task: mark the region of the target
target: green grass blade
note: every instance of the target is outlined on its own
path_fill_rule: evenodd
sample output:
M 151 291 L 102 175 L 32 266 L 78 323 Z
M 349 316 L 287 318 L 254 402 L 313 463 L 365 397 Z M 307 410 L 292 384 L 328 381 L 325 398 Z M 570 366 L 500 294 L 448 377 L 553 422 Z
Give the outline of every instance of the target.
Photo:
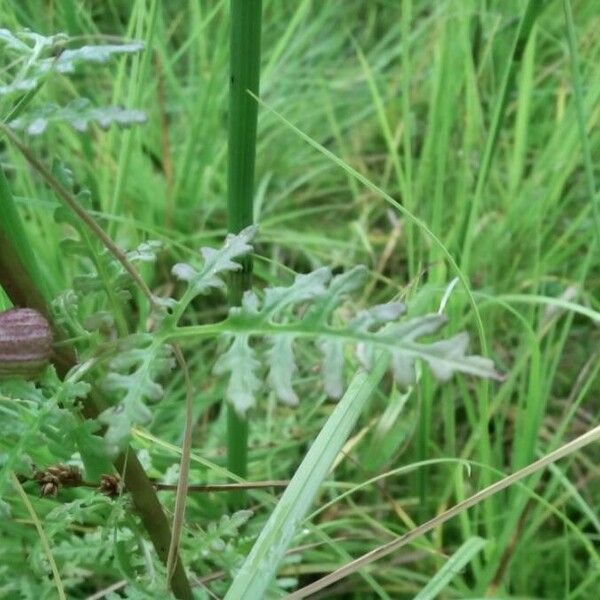
M 600 425 L 565 444 L 534 462 L 479 491 L 405 534 L 369 552 L 346 565 L 288 596 L 288 600 L 297 600 L 308 597 L 318 591 L 350 575 L 360 568 L 372 563 L 396 551 L 414 540 L 494 495 L 520 482 L 531 475 L 535 474 L 555 462 L 576 452 L 580 449 L 600 439 Z
M 346 392 L 323 427 L 292 479 L 233 582 L 225 598 L 229 600 L 264 598 L 268 587 L 276 572 L 277 567 L 293 539 L 298 527 L 312 504 L 319 488 L 357 420 L 387 368 L 387 360 L 380 359 L 371 373 L 360 372 L 355 375 Z
M 570 0 L 563 0 L 566 24 L 566 29 L 570 58 L 574 92 L 574 96 L 577 115 L 577 121 L 584 163 L 586 179 L 590 200 L 592 204 L 594 218 L 596 241 L 600 248 L 600 199 L 596 194 L 596 188 L 590 143 L 587 134 L 586 117 L 585 113 L 582 88 L 579 70 L 579 61 L 577 53 L 575 30 L 571 5 Z
M 51 296 L 46 284 L 46 280 L 41 274 L 31 246 L 19 215 L 9 186 L 2 168 L 0 170 L 0 280 L 13 302 L 34 308 L 45 313 L 45 303 Z M 37 289 L 29 285 L 30 281 L 37 281 Z M 30 276 L 23 278 L 18 276 L 25 272 Z M 15 262 L 19 263 L 22 268 L 16 267 Z
M 416 216 L 382 189 L 321 144 L 302 131 L 276 110 L 257 97 L 257 101 L 298 136 L 366 187 L 384 200 L 399 212 L 439 249 L 456 274 L 464 288 L 473 311 L 483 355 L 487 354 L 487 346 L 483 322 L 477 304 L 475 300 L 467 277 L 464 270 L 460 268 L 448 249 L 435 233 L 429 228 L 427 224 Z
M 414 600 L 434 600 L 444 589 L 450 582 L 486 545 L 487 541 L 479 537 L 472 537 L 464 542 L 457 551 L 453 554 L 439 571 L 433 576 L 425 587 L 415 596 Z
M 50 565 L 57 593 L 59 600 L 67 600 L 63 582 L 51 548 L 50 543 L 44 529 L 43 525 L 32 504 L 27 494 L 15 474 L 11 473 L 12 482 L 16 490 L 27 510 L 31 519 L 35 526 L 43 549 L 44 555 Z
M 469 271 L 469 263 L 474 235 L 473 231 L 485 185 L 488 181 L 493 157 L 497 148 L 499 134 L 505 117 L 510 95 L 514 87 L 516 74 L 528 39 L 538 16 L 548 4 L 543 0 L 529 0 L 520 22 L 511 53 L 509 57 L 502 81 L 501 90 L 494 110 L 477 180 L 475 191 L 469 212 L 463 242 L 461 265 L 465 271 Z
M 0 251 L 0 284 L 18 294 L 10 297 L 14 302 L 21 301 L 47 315 L 49 314 L 48 300 L 51 296 L 47 290 L 45 281 L 38 266 L 26 233 L 14 204 L 10 190 L 3 173 L 0 168 Z M 132 496 L 132 500 L 159 556 L 166 562 L 171 534 L 162 506 L 151 483 L 133 451 L 128 449 L 116 459 L 115 465 L 123 477 L 126 486 Z M 185 599 L 192 598 L 192 592 L 182 563 L 179 559 L 175 565 L 175 570 L 171 584 L 173 592 L 177 598 Z M 61 351 L 57 352 L 56 363 L 59 373 L 63 374 L 76 364 L 76 358 L 66 346 Z M 86 418 L 96 418 L 101 410 L 96 401 L 101 399 L 97 396 L 87 398 L 83 408 L 83 413 Z M 27 158 L 33 157 L 33 165 L 48 183 L 56 183 L 44 166 L 38 162 L 24 145 L 18 145 L 21 151 L 25 150 Z M 8 130 L 0 123 L 6 134 Z M 48 296 L 44 298 L 40 289 Z M 86 450 L 80 447 L 80 452 Z M 106 236 L 111 245 L 111 240 Z

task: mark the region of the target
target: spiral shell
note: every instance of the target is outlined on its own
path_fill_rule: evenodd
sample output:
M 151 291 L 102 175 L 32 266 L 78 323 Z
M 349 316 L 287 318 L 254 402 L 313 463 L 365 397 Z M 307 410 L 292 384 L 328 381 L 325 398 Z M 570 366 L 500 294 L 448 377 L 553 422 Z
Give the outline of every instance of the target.
M 26 308 L 16 308 L 0 312 L 0 378 L 17 377 L 34 378 L 41 373 L 49 361 L 52 351 L 52 332 L 48 322 L 40 313 L 35 310 Z

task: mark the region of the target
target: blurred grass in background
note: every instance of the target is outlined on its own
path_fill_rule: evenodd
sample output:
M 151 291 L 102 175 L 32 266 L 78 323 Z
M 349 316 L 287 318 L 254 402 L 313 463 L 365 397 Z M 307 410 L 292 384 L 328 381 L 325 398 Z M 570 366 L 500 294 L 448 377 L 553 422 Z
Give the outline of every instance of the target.
M 596 244 L 590 188 L 586 181 L 562 2 L 547 2 L 520 52 L 488 176 L 471 227 L 468 223 L 483 157 L 525 2 L 509 0 L 347 0 L 336 2 L 264 0 L 261 97 L 265 103 L 415 213 L 441 239 L 468 276 L 480 310 L 489 351 L 507 377 L 501 386 L 458 378 L 440 387 L 424 372 L 420 386 L 407 397 L 396 391 L 373 402 L 319 500 L 323 504 L 367 478 L 419 460 L 461 457 L 474 462 L 469 476 L 451 462 L 425 467 L 414 474 L 385 478 L 333 505 L 314 519 L 316 529 L 299 536 L 297 545 L 318 542 L 280 572 L 305 583 L 397 535 L 475 491 L 497 476 L 526 464 L 598 422 L 600 251 Z M 225 229 L 229 3 L 212 1 L 4 2 L 0 3 L 3 28 L 86 36 L 112 34 L 145 41 L 147 52 L 121 61 L 116 69 L 84 72 L 75 86 L 55 79 L 40 92 L 47 101 L 71 99 L 81 90 L 97 104 L 113 103 L 144 109 L 150 118 L 144 127 L 80 135 L 62 126 L 30 142 L 40 156 L 63 159 L 74 171 L 75 179 L 92 190 L 96 210 L 118 243 L 128 248 L 147 238 L 163 240 L 168 251 L 152 274 L 155 286 L 166 285 L 171 262 L 187 258 L 201 245 L 221 239 Z M 314 149 L 265 108 L 259 112 L 255 214 L 261 232 L 255 269 L 260 283 L 286 280 L 286 266 L 303 272 L 326 262 L 340 269 L 364 262 L 373 270 L 361 300 L 372 304 L 400 294 L 416 311 L 435 310 L 453 276 L 439 250 L 372 191 Z M 557 465 L 528 484 L 537 496 L 520 487 L 493 498 L 413 546 L 327 591 L 347 597 L 412 598 L 458 547 L 476 534 L 490 541 L 482 555 L 454 577 L 444 597 L 595 598 L 600 587 L 598 449 L 593 448 Z M 300 381 L 301 403 L 297 412 L 265 400 L 251 427 L 249 479 L 288 479 L 331 410 L 313 377 Z M 7 148 L 2 157 L 37 254 L 57 290 L 68 287 L 76 266 L 63 259 L 59 244 L 61 233 L 52 216 L 55 201 L 41 181 L 32 177 L 21 157 Z M 573 1 L 583 108 L 593 165 L 600 159 L 600 14 L 594 1 Z M 190 360 L 194 380 L 202 390 L 195 453 L 223 465 L 224 418 L 213 420 L 223 389 L 211 374 L 214 354 L 201 346 Z M 157 408 L 151 435 L 178 445 L 183 428 L 183 380 L 176 376 L 165 399 Z M 210 504 L 191 498 L 184 552 L 187 562 L 203 562 L 201 527 L 227 510 L 224 498 L 213 497 Z M 453 328 L 471 330 L 476 345 L 477 328 L 465 294 L 457 287 L 447 305 Z M 159 475 L 177 455 L 140 432 L 136 442 Z M 271 509 L 266 500 L 248 527 L 247 548 Z M 198 307 L 198 321 L 221 309 L 218 303 Z M 211 469 L 194 464 L 193 478 L 210 478 Z M 228 582 L 216 580 L 211 589 L 221 596 Z M 61 563 L 60 534 L 55 532 L 55 556 Z

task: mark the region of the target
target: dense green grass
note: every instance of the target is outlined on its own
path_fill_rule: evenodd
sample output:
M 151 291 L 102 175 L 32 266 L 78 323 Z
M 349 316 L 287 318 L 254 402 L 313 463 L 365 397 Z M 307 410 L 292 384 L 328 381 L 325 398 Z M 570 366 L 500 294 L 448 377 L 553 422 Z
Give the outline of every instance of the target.
M 263 55 L 258 133 L 255 217 L 261 228 L 255 263 L 256 284 L 289 282 L 288 267 L 303 272 L 325 263 L 341 269 L 360 263 L 370 266 L 373 278 L 357 302 L 362 306 L 401 296 L 415 314 L 437 309 L 448 283 L 458 275 L 466 277 L 476 307 L 460 282 L 447 302 L 452 330 L 470 330 L 476 350 L 492 356 L 507 378 L 500 384 L 458 377 L 440 386 L 425 372 L 410 394 L 383 386 L 374 396 L 320 492 L 313 517 L 298 536 L 280 571 L 280 581 L 296 589 L 412 528 L 500 477 L 529 463 L 596 425 L 598 410 L 600 255 L 595 212 L 600 110 L 600 18 L 594 1 L 572 1 L 577 54 L 570 53 L 563 2 L 548 2 L 518 53 L 512 50 L 526 3 L 514 0 L 286 2 L 264 0 Z M 227 225 L 228 2 L 54 2 L 41 11 L 37 2 L 1 2 L 3 27 L 73 35 L 114 34 L 144 40 L 150 50 L 100 71 L 88 69 L 75 83 L 55 79 L 39 93 L 49 101 L 84 93 L 98 104 L 114 103 L 143 108 L 150 118 L 144 127 L 83 136 L 58 126 L 29 145 L 43 159 L 60 158 L 72 167 L 77 181 L 93 190 L 95 215 L 104 217 L 108 231 L 122 247 L 133 248 L 143 239 L 161 239 L 167 248 L 158 265 L 143 272 L 154 289 L 170 284 L 169 266 L 192 255 L 200 245 L 221 241 Z M 434 532 L 333 586 L 321 597 L 414 598 L 456 551 L 476 535 L 489 541 L 448 583 L 441 597 L 594 599 L 600 586 L 598 450 L 592 446 L 473 508 Z M 292 410 L 265 396 L 251 416 L 248 479 L 289 479 L 334 407 L 323 397 L 316 373 L 299 373 L 300 408 Z M 112 535 L 130 521 L 119 504 L 92 515 L 77 506 L 81 521 L 61 527 L 43 520 L 58 501 L 32 498 L 70 597 L 80 598 L 121 580 L 128 560 L 111 550 Z M 191 495 L 182 550 L 186 564 L 221 598 L 230 584 L 229 568 L 248 552 L 274 506 L 277 494 L 251 493 L 253 516 L 226 550 L 211 549 L 211 523 L 230 511 L 224 495 Z M 54 197 L 14 150 L 7 148 L 1 157 L 36 253 L 54 290 L 66 289 L 82 266 L 65 258 L 59 243 L 62 233 L 53 218 Z M 197 398 L 191 481 L 224 481 L 226 413 L 217 411 L 224 385 L 211 374 L 215 345 L 185 346 Z M 184 425 L 183 376 L 175 375 L 149 429 L 135 431 L 134 440 L 153 476 L 165 480 L 177 458 Z M 17 584 L 32 597 L 53 597 L 54 587 L 39 584 L 42 550 L 32 571 L 23 556 L 1 550 L 0 586 Z M 9 492 L 14 517 L 0 523 L 0 531 L 18 547 L 41 544 L 17 493 Z M 387 202 L 378 187 L 418 217 L 442 243 L 461 269 L 458 274 L 431 237 Z M 212 298 L 197 307 L 197 323 L 225 314 L 222 302 Z M 393 471 L 420 461 L 430 461 L 404 474 Z M 174 495 L 164 492 L 160 497 L 171 511 Z M 335 155 L 337 161 L 314 147 L 317 143 Z M 574 87 L 573 68 L 580 72 L 580 84 Z M 353 170 L 375 185 L 366 187 Z

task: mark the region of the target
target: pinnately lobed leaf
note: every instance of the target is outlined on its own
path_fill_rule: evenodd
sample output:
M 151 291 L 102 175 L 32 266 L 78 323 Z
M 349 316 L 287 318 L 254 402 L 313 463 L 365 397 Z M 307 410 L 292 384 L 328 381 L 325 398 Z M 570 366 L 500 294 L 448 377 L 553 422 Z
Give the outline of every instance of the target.
M 71 75 L 75 73 L 80 65 L 87 64 L 94 66 L 108 62 L 113 56 L 138 53 L 144 49 L 144 43 L 137 41 L 131 41 L 118 44 L 107 44 L 87 45 L 70 48 L 65 47 L 78 40 L 62 33 L 46 36 L 26 30 L 13 32 L 0 27 L 0 44 L 9 64 L 3 69 L 9 73 L 9 84 L 0 85 L 0 96 L 32 90 L 49 74 L 56 73 Z M 11 70 L 14 80 L 10 81 Z
M 30 110 L 26 114 L 11 121 L 9 125 L 13 130 L 23 131 L 32 136 L 40 135 L 45 132 L 48 126 L 53 123 L 66 123 L 79 132 L 86 132 L 92 124 L 96 124 L 103 129 L 107 129 L 113 124 L 124 127 L 145 123 L 147 119 L 145 112 L 135 109 L 127 109 L 116 106 L 94 107 L 88 98 L 78 98 L 64 106 L 59 106 L 55 104 L 46 104 L 34 110 Z
M 322 358 L 319 365 L 325 393 L 332 399 L 338 399 L 344 394 L 346 350 L 351 348 L 366 371 L 372 371 L 375 356 L 381 351 L 390 358 L 390 369 L 397 384 L 405 388 L 416 384 L 416 362 L 423 361 L 438 380 L 445 381 L 458 372 L 486 378 L 502 379 L 491 360 L 480 356 L 467 354 L 469 338 L 465 332 L 437 341 L 421 340 L 436 333 L 447 323 L 447 316 L 437 313 L 402 319 L 407 307 L 403 303 L 394 301 L 369 307 L 349 317 L 347 309 L 338 310 L 351 293 L 363 287 L 368 275 L 366 267 L 357 266 L 334 277 L 327 266 L 305 274 L 297 274 L 289 286 L 266 287 L 262 292 L 246 291 L 241 306 L 232 307 L 228 317 L 221 325 L 220 329 L 229 346 L 215 363 L 214 374 L 229 376 L 226 392 L 227 399 L 242 417 L 256 402 L 256 395 L 262 387 L 263 364 L 269 368 L 266 382 L 281 402 L 289 406 L 298 405 L 298 396 L 293 386 L 293 378 L 298 369 L 295 358 L 294 344 L 311 340 L 321 350 Z M 188 283 L 188 289 L 179 304 L 178 321 L 182 311 L 194 297 L 216 287 L 225 287 L 221 278 L 226 272 L 241 268 L 239 259 L 253 250 L 250 244 L 256 232 L 255 227 L 250 227 L 235 235 L 229 234 L 222 249 L 202 248 L 201 253 L 204 260 L 200 270 L 187 264 L 174 265 L 173 274 Z M 265 351 L 264 344 L 254 343 L 261 339 L 268 343 Z
M 255 372 L 260 368 L 260 363 L 256 358 L 256 353 L 249 343 L 248 336 L 239 335 L 234 337 L 233 341 L 227 352 L 220 356 L 214 366 L 214 374 L 221 375 L 227 372 L 231 373 L 226 393 L 229 400 L 240 415 L 244 415 L 255 403 L 255 393 L 261 388 L 261 383 Z
M 205 294 L 212 288 L 225 288 L 225 283 L 221 278 L 226 272 L 235 271 L 241 269 L 241 264 L 236 260 L 252 252 L 251 242 L 257 231 L 257 226 L 249 226 L 237 234 L 228 234 L 224 244 L 221 248 L 217 249 L 206 247 L 201 248 L 200 251 L 203 261 L 201 268 L 197 269 L 186 263 L 177 263 L 172 269 L 172 274 L 180 280 L 188 282 L 189 287 L 185 299 L 186 301 L 194 296 Z
M 145 401 L 156 402 L 163 397 L 163 386 L 156 380 L 173 369 L 174 363 L 170 347 L 161 343 L 160 339 L 154 338 L 149 334 L 135 334 L 121 340 L 121 352 L 109 362 L 110 371 L 103 380 L 103 387 L 106 392 L 115 396 L 118 400 L 116 404 L 101 414 L 99 420 L 107 426 L 105 438 L 109 452 L 114 452 L 123 448 L 128 440 L 132 426 L 138 424 L 144 425 L 150 422 L 152 414 Z
M 18 377 L 33 378 L 40 374 L 48 363 L 52 349 L 52 331 L 46 319 L 38 312 L 32 309 L 24 308 L 14 308 L 0 313 L 0 377 Z
M 300 400 L 293 386 L 294 375 L 298 372 L 294 350 L 296 343 L 314 343 L 323 354 L 319 364 L 325 394 L 338 400 L 346 389 L 345 372 L 347 350 L 352 350 L 366 372 L 373 371 L 376 355 L 385 355 L 396 383 L 404 388 L 416 384 L 416 361 L 424 362 L 438 380 L 444 381 L 459 372 L 485 378 L 502 379 L 491 360 L 480 356 L 467 354 L 469 339 L 465 331 L 438 341 L 422 340 L 438 332 L 448 321 L 446 316 L 436 313 L 403 319 L 406 308 L 403 303 L 394 301 L 365 308 L 352 316 L 350 303 L 340 310 L 351 293 L 362 288 L 369 274 L 365 267 L 358 266 L 334 277 L 329 268 L 323 267 L 306 274 L 297 274 L 290 285 L 245 292 L 241 306 L 232 307 L 226 320 L 213 326 L 211 336 L 217 330 L 226 341 L 226 349 L 215 361 L 213 373 L 228 377 L 226 397 L 241 417 L 256 404 L 256 397 L 263 386 L 263 378 L 281 402 L 289 406 L 296 406 Z M 105 390 L 117 393 L 118 403 L 102 415 L 100 420 L 109 427 L 106 436 L 109 446 L 118 447 L 125 441 L 133 424 L 150 422 L 151 414 L 145 403 L 159 400 L 163 391 L 158 379 L 173 367 L 172 358 L 165 342 L 172 337 L 194 335 L 195 326 L 178 326 L 182 313 L 194 298 L 216 288 L 225 288 L 224 275 L 242 268 L 240 260 L 252 251 L 251 243 L 257 227 L 251 226 L 236 234 L 229 234 L 222 248 L 201 248 L 202 263 L 197 267 L 181 262 L 173 267 L 172 274 L 188 285 L 180 301 L 173 301 L 173 310 L 166 322 L 163 336 L 132 336 L 127 347 L 111 362 L 111 371 L 105 379 Z M 200 336 L 204 326 L 198 326 Z

